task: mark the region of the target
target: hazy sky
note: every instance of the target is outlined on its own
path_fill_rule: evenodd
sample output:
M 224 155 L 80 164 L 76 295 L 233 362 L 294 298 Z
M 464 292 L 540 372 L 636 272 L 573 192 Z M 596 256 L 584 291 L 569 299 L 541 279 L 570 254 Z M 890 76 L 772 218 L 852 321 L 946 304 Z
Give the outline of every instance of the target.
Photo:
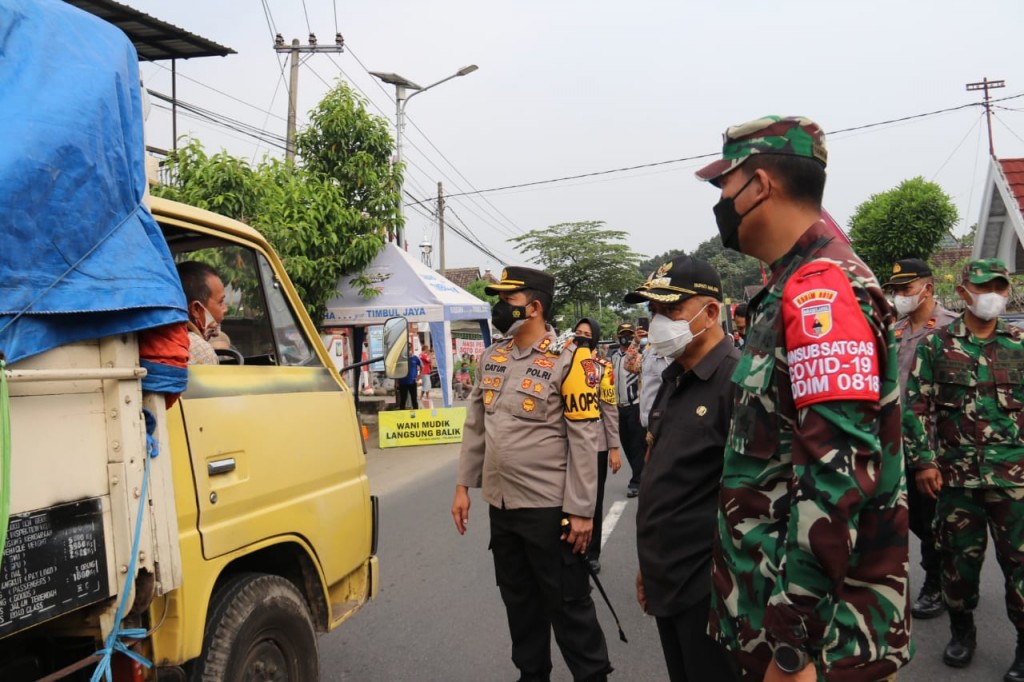
M 997 103 L 993 125 L 996 155 L 1007 158 L 1024 156 L 1024 73 L 1020 35 L 1024 6 L 1020 0 L 905 0 L 730 2 L 559 0 L 496 3 L 479 0 L 304 0 L 266 0 L 275 31 L 306 44 L 309 26 L 322 44 L 334 42 L 335 18 L 348 47 L 342 55 L 312 55 L 299 71 L 299 123 L 339 76 L 370 97 L 370 110 L 394 122 L 394 88 L 379 85 L 365 70 L 396 72 L 425 87 L 470 63 L 481 68 L 414 98 L 409 105 L 406 157 L 410 164 L 405 188 L 418 198 L 435 197 L 439 179 L 452 194 L 666 161 L 719 151 L 724 128 L 766 114 L 805 115 L 830 132 L 981 102 L 981 93 L 965 92 L 965 84 L 987 78 L 1007 82 L 993 97 L 1020 97 Z M 703 160 L 675 163 L 621 173 L 449 199 L 448 220 L 465 226 L 504 262 L 526 262 L 506 239 L 525 231 L 567 221 L 603 220 L 609 228 L 629 232 L 631 248 L 648 257 L 676 247 L 688 250 L 717 233 L 711 210 L 719 192 L 692 178 Z M 844 227 L 859 203 L 916 175 L 938 182 L 960 208 L 959 233 L 977 221 L 988 164 L 983 108 L 975 106 L 919 119 L 830 135 L 826 207 Z M 178 61 L 178 98 L 284 136 L 287 106 L 287 66 L 274 49 L 263 2 L 252 0 L 121 0 L 148 13 L 237 50 L 236 56 Z M 182 116 L 178 133 L 196 135 L 212 152 L 223 147 L 233 154 L 253 159 L 282 149 Z M 502 265 L 447 232 L 447 267 L 477 266 L 497 271 Z M 408 208 L 407 238 L 414 253 L 425 236 L 438 246 L 434 220 Z M 155 108 L 147 124 L 149 144 L 171 146 L 170 113 Z M 146 86 L 170 93 L 169 63 L 142 64 Z

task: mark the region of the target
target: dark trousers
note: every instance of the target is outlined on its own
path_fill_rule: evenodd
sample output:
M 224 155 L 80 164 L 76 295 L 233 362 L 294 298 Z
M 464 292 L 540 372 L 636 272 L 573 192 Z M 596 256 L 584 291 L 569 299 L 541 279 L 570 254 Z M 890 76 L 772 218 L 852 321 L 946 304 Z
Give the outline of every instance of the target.
M 417 395 L 418 384 L 405 384 L 399 383 L 397 386 L 397 392 L 398 410 L 406 410 L 407 398 L 410 403 L 410 409 L 419 409 Z
M 920 541 L 921 551 L 921 566 L 925 573 L 924 587 L 936 590 L 940 589 L 941 577 L 941 565 L 940 554 L 936 545 L 933 527 L 936 511 L 936 501 L 918 491 L 915 478 L 915 471 L 911 469 L 907 472 L 908 480 L 909 528 Z
M 546 679 L 551 669 L 551 630 L 574 680 L 603 680 L 611 671 L 605 638 L 597 619 L 595 606 L 590 596 L 589 576 L 579 555 L 573 555 L 568 544 L 560 540 L 563 511 L 558 508 L 519 509 L 513 510 L 501 509 L 491 506 L 490 511 L 491 543 L 496 579 L 506 610 L 512 642 L 512 660 L 523 675 Z
M 739 679 L 725 650 L 707 634 L 710 595 L 694 605 L 671 617 L 657 617 L 656 620 L 670 680 L 674 682 L 728 682 Z
M 638 404 L 624 407 L 618 406 L 619 420 L 619 435 L 623 451 L 630 466 L 632 474 L 628 484 L 629 488 L 638 489 L 646 452 L 646 432 L 640 421 L 640 409 Z
M 603 509 L 604 489 L 607 477 L 608 465 L 608 451 L 604 450 L 597 453 L 598 465 L 598 481 L 597 496 L 593 520 L 593 530 L 591 540 L 587 552 L 587 557 L 591 559 L 599 559 L 601 551 L 601 540 L 603 521 Z

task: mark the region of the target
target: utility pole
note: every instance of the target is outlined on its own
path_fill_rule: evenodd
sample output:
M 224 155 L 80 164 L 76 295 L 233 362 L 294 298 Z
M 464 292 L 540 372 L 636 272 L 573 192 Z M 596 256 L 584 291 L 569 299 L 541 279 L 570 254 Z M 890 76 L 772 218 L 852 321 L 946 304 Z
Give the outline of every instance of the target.
M 995 81 L 990 81 L 984 77 L 982 82 L 968 83 L 965 90 L 970 91 L 984 90 L 984 105 L 986 113 L 988 131 L 989 151 L 991 157 L 995 157 L 993 139 L 991 120 L 991 110 L 990 89 L 1005 88 L 1005 81 L 1001 80 Z
M 439 273 L 445 277 L 445 262 L 444 209 L 445 205 L 443 191 L 443 185 L 440 180 L 438 184 L 437 209 L 439 236 Z
M 289 104 L 287 124 L 286 147 L 286 163 L 294 163 L 295 152 L 296 118 L 298 83 L 298 74 L 300 62 L 299 53 L 342 53 L 344 49 L 344 39 L 340 33 L 336 33 L 334 45 L 318 45 L 316 35 L 311 32 L 308 37 L 308 44 L 303 46 L 298 39 L 293 39 L 289 47 L 280 33 L 276 35 L 274 48 L 277 53 L 289 53 L 291 58 L 290 69 L 289 94 Z

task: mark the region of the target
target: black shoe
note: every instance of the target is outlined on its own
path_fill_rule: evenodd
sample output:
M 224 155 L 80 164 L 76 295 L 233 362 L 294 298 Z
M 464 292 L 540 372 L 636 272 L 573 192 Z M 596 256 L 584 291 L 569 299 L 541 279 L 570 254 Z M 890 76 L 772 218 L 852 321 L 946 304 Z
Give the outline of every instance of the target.
M 1015 659 L 1003 678 L 1005 682 L 1020 682 L 1024 681 L 1024 632 L 1018 631 Z
M 946 606 L 943 600 L 939 589 L 926 584 L 922 589 L 917 599 L 912 606 L 911 612 L 914 618 L 921 619 L 930 619 L 938 617 L 946 610 Z
M 599 560 L 595 558 L 592 558 L 587 560 L 588 567 L 593 574 L 599 573 L 601 569 L 601 565 Z
M 961 668 L 969 665 L 973 657 L 976 646 L 976 630 L 971 612 L 962 612 L 950 611 L 950 620 L 951 638 L 943 653 L 943 661 L 947 666 Z
M 550 682 L 550 673 L 529 673 L 522 670 L 517 682 Z
M 629 487 L 627 490 L 627 498 L 634 498 L 638 496 L 639 492 L 638 488 Z

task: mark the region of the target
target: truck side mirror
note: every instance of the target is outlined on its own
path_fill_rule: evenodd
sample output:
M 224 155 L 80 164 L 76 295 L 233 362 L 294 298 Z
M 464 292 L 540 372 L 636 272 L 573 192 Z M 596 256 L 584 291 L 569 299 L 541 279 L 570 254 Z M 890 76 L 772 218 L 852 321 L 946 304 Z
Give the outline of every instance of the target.
M 392 317 L 385 321 L 383 332 L 385 374 L 390 379 L 400 379 L 406 377 L 408 373 L 409 351 L 409 342 L 408 321 L 403 317 Z

